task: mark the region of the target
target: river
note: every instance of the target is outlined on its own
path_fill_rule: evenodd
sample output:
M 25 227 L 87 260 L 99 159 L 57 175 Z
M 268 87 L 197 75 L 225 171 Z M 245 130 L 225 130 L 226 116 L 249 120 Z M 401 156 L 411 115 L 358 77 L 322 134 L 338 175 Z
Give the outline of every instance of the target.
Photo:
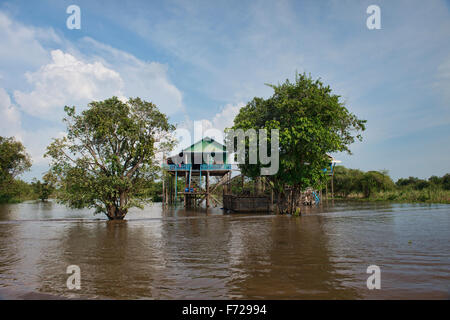
M 125 221 L 111 222 L 89 210 L 72 210 L 55 203 L 27 202 L 0 206 L 0 297 L 6 298 L 61 297 L 69 298 L 140 299 L 450 299 L 450 205 L 442 205 L 338 202 L 310 208 L 300 217 L 260 214 L 225 214 L 218 208 L 204 209 L 162 208 L 160 204 L 150 205 L 143 210 L 135 209 L 128 214 Z M 78 265 L 81 272 L 81 290 L 69 290 L 65 284 L 69 276 L 66 272 L 68 265 Z M 381 289 L 368 290 L 366 283 L 368 276 L 367 267 L 371 265 L 379 266 L 381 273 Z

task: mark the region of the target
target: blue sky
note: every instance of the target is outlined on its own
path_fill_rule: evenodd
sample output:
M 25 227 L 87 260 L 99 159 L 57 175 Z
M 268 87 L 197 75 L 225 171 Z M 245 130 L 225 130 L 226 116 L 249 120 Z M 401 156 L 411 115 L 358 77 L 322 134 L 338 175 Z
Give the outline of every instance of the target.
M 40 1 L 1 1 L 0 9 L 0 135 L 15 136 L 23 142 L 33 157 L 33 168 L 24 178 L 40 177 L 47 169 L 47 160 L 41 157 L 51 139 L 63 134 L 64 128 L 61 123 L 64 105 L 82 106 L 91 101 L 115 95 L 123 97 L 138 96 L 154 102 L 181 127 L 192 129 L 192 122 L 202 120 L 207 127 L 223 128 L 230 125 L 239 108 L 255 96 L 268 97 L 272 92 L 264 83 L 278 83 L 295 76 L 295 72 L 306 72 L 330 85 L 353 113 L 368 121 L 363 142 L 352 145 L 353 155 L 337 154 L 345 166 L 367 170 L 387 169 L 394 179 L 412 175 L 424 178 L 450 172 L 450 3 L 446 1 L 221 1 L 79 1 L 44 0 Z M 366 26 L 366 9 L 371 3 L 381 7 L 381 30 L 369 30 Z M 73 3 L 81 8 L 81 30 L 69 30 L 66 26 L 66 8 Z

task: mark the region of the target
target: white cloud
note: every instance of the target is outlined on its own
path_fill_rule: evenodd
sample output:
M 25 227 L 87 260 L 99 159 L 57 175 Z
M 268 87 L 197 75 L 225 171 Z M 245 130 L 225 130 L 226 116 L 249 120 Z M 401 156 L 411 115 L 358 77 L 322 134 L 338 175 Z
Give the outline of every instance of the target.
M 180 150 L 188 147 L 202 138 L 207 137 L 215 139 L 216 141 L 223 142 L 224 136 L 224 129 L 232 126 L 234 118 L 245 104 L 242 102 L 235 104 L 227 104 L 217 113 L 210 119 L 202 119 L 193 121 L 186 115 L 184 120 L 176 129 L 175 136 L 178 141 L 178 145 L 174 149 L 171 154 L 176 154 Z
M 52 59 L 51 63 L 44 65 L 38 71 L 25 74 L 28 81 L 35 88 L 30 92 L 24 92 L 17 90 L 14 93 L 15 100 L 25 112 L 34 116 L 59 120 L 61 117 L 64 105 L 84 105 L 90 101 L 95 100 L 102 100 L 113 95 L 120 96 L 122 92 L 123 80 L 117 72 L 105 67 L 101 62 L 87 63 L 79 60 L 73 56 L 60 50 L 53 50 L 51 53 Z
M 124 100 L 129 97 L 140 97 L 145 100 L 154 102 L 162 111 L 170 115 L 184 110 L 182 93 L 168 78 L 168 66 L 154 61 L 143 61 L 128 53 L 88 38 L 75 42 L 71 42 L 60 36 L 51 28 L 38 28 L 20 23 L 0 11 L 0 116 L 2 120 L 0 135 L 7 136 L 14 136 L 23 143 L 33 159 L 37 177 L 49 161 L 42 157 L 52 137 L 59 137 L 63 129 L 60 121 L 63 116 L 64 105 L 83 107 L 93 100 L 102 100 L 114 95 Z M 29 115 L 46 120 L 45 122 L 28 117 Z M 49 127 L 49 120 L 53 123 Z M 10 96 L 7 92 L 14 93 Z
M 46 165 L 50 162 L 48 158 L 44 158 L 44 154 L 46 153 L 47 147 L 51 142 L 53 138 L 62 138 L 66 133 L 61 131 L 59 127 L 49 127 L 36 130 L 26 130 L 22 132 L 22 141 L 24 144 L 28 153 L 31 155 L 33 161 L 33 165 Z
M 0 79 L 3 87 L 13 88 L 23 83 L 23 75 L 28 70 L 33 70 L 46 63 L 50 60 L 49 52 L 44 48 L 44 44 L 53 43 L 60 43 L 61 39 L 56 34 L 53 29 L 49 28 L 43 29 L 30 26 L 26 26 L 13 20 L 4 13 L 0 11 L 0 68 L 2 75 Z
M 94 58 L 103 61 L 105 65 L 110 66 L 120 74 L 124 83 L 123 92 L 128 97 L 139 97 L 145 100 L 150 101 L 156 104 L 160 110 L 169 115 L 173 115 L 184 110 L 182 92 L 169 80 L 168 73 L 168 66 L 157 62 L 142 61 L 133 55 L 123 51 L 119 50 L 90 38 L 86 37 L 80 43 L 81 48 L 88 48 L 95 54 Z
M 32 91 L 24 91 L 18 90 L 14 91 L 14 97 L 24 112 L 37 117 L 56 120 L 60 120 L 64 105 L 70 105 L 83 106 L 93 100 L 102 100 L 115 95 L 123 98 L 134 97 L 140 97 L 145 100 L 154 102 L 163 112 L 172 115 L 183 110 L 182 94 L 178 88 L 170 82 L 167 76 L 167 66 L 156 62 L 144 62 L 129 54 L 98 42 L 92 39 L 86 38 L 80 43 L 81 48 L 88 44 L 96 55 L 84 56 L 75 50 L 72 54 L 58 50 L 51 51 L 51 62 L 40 67 L 36 72 L 26 72 L 26 79 L 32 87 Z
M 232 126 L 235 117 L 239 112 L 240 109 L 245 106 L 245 103 L 241 102 L 234 105 L 232 104 L 228 104 L 223 107 L 221 111 L 214 116 L 212 120 L 212 125 L 213 127 L 223 131 L 224 129 Z
M 16 107 L 11 103 L 10 97 L 6 91 L 2 88 L 0 88 L 0 117 L 2 124 L 0 128 L 0 136 L 15 136 L 20 139 L 21 133 L 21 123 L 20 114 Z
M 34 130 L 28 130 L 22 127 L 22 123 L 21 114 L 17 107 L 12 104 L 10 97 L 6 91 L 2 88 L 0 88 L 0 119 L 2 119 L 2 125 L 0 128 L 0 136 L 14 137 L 25 145 L 27 151 L 31 156 L 33 160 L 33 164 L 39 164 L 37 165 L 47 164 L 48 160 L 43 157 L 47 146 L 53 137 L 61 137 L 63 133 L 56 127 L 50 127 Z

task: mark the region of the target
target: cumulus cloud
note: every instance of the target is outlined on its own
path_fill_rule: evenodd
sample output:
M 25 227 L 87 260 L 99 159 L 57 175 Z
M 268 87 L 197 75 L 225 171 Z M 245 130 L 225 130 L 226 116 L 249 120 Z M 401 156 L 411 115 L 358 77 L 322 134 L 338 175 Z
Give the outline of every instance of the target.
M 181 149 L 188 147 L 199 140 L 205 137 L 209 137 L 215 139 L 216 141 L 223 142 L 224 138 L 224 129 L 232 126 L 234 118 L 245 104 L 242 102 L 234 104 L 227 104 L 217 113 L 213 117 L 209 119 L 192 120 L 186 115 L 184 120 L 176 129 L 175 136 L 178 141 L 177 145 L 171 154 L 176 154 Z
M 84 38 L 73 43 L 60 36 L 51 28 L 39 28 L 18 22 L 4 13 L 0 12 L 0 85 L 0 116 L 2 120 L 0 135 L 13 136 L 24 143 L 27 150 L 32 156 L 34 166 L 32 170 L 45 171 L 47 159 L 42 158 L 47 146 L 53 137 L 61 136 L 63 129 L 60 121 L 63 116 L 63 106 L 68 105 L 83 107 L 93 100 L 102 100 L 115 95 L 124 101 L 129 97 L 139 97 L 154 103 L 164 112 L 170 115 L 184 110 L 182 93 L 170 80 L 168 75 L 169 69 L 167 65 L 152 61 L 143 61 L 130 54 L 89 38 Z
M 34 86 L 32 92 L 14 91 L 14 97 L 20 107 L 27 113 L 38 117 L 60 119 L 64 105 L 83 105 L 93 100 L 101 100 L 114 95 L 118 96 L 122 95 L 123 80 L 117 72 L 106 67 L 101 62 L 87 63 L 79 60 L 73 56 L 60 50 L 52 50 L 51 55 L 52 59 L 51 63 L 45 65 L 35 72 L 31 72 L 26 74 L 27 81 Z
M 43 43 L 58 43 L 62 40 L 56 34 L 53 29 L 49 28 L 44 29 L 24 25 L 10 18 L 4 13 L 0 11 L 0 68 L 2 75 L 0 79 L 3 87 L 19 85 L 23 80 L 23 75 L 25 71 L 34 69 L 48 62 L 50 58 L 49 53 L 44 47 Z
M 48 160 L 43 157 L 47 146 L 53 137 L 61 137 L 63 133 L 56 127 L 50 127 L 34 130 L 29 130 L 23 127 L 21 114 L 17 107 L 12 103 L 9 94 L 2 88 L 0 88 L 0 119 L 2 119 L 2 124 L 0 128 L 0 136 L 14 137 L 25 145 L 27 151 L 31 156 L 33 160 L 33 165 L 44 165 L 48 163 Z
M 0 130 L 0 136 L 15 136 L 20 139 L 21 133 L 21 123 L 20 114 L 16 107 L 11 102 L 10 96 L 8 94 L 3 88 L 0 88 L 0 116 L 2 123 Z
M 131 54 L 99 42 L 91 38 L 86 37 L 81 40 L 80 44 L 80 48 L 89 48 L 94 58 L 103 61 L 105 65 L 110 66 L 120 74 L 124 83 L 123 92 L 128 97 L 134 97 L 138 96 L 145 100 L 155 103 L 159 109 L 169 115 L 172 115 L 184 110 L 182 93 L 170 80 L 168 76 L 168 66 L 154 61 L 144 61 L 137 58 Z
M 84 105 L 93 100 L 102 100 L 114 95 L 124 99 L 138 96 L 145 100 L 152 101 L 164 112 L 171 115 L 184 110 L 182 100 L 182 95 L 179 89 L 168 80 L 167 73 L 167 66 L 156 62 L 144 62 L 129 54 L 98 42 L 87 38 L 82 42 L 96 48 L 92 51 L 102 55 L 78 57 L 58 49 L 51 51 L 51 62 L 44 65 L 34 72 L 29 72 L 25 74 L 27 82 L 31 85 L 32 91 L 14 90 L 14 98 L 25 113 L 38 117 L 56 120 L 61 118 L 64 105 Z
M 214 127 L 220 130 L 224 130 L 225 128 L 230 127 L 234 124 L 233 123 L 235 117 L 238 113 L 241 108 L 245 106 L 244 102 L 239 102 L 239 103 L 232 105 L 234 104 L 228 104 L 223 107 L 221 111 L 214 116 L 212 120 L 212 123 Z

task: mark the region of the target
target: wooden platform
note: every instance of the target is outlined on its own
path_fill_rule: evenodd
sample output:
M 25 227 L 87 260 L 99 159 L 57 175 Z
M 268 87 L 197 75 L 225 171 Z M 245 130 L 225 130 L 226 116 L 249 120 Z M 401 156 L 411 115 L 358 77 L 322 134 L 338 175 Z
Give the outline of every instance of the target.
M 223 195 L 223 205 L 225 210 L 230 210 L 236 212 L 268 212 L 272 211 L 272 208 L 270 198 L 266 196 L 247 196 L 227 195 Z

